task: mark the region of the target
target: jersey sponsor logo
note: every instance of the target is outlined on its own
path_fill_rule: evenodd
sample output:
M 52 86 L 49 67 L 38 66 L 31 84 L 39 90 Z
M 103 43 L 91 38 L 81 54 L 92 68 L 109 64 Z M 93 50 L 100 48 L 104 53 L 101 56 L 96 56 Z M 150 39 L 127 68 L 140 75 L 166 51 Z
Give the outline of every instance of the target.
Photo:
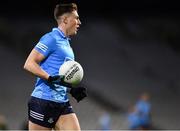
M 46 52 L 48 48 L 47 46 L 39 42 L 36 46 L 38 48 L 44 52 Z
M 30 116 L 34 118 L 35 119 L 42 121 L 44 120 L 44 115 L 31 110 L 30 111 Z

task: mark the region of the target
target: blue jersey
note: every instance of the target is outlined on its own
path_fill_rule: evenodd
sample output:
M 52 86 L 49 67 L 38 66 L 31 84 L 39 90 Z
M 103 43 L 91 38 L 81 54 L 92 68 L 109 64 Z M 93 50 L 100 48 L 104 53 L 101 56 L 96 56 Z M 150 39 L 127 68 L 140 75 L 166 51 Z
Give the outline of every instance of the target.
M 150 124 L 150 117 L 151 107 L 150 103 L 146 101 L 141 100 L 139 101 L 138 101 L 136 106 L 137 110 L 138 114 L 139 113 L 141 121 L 141 124 Z
M 128 114 L 128 115 L 129 129 L 133 130 L 134 129 L 138 129 L 140 126 L 140 119 L 137 113 L 138 112 L 132 112 Z
M 58 75 L 60 66 L 66 61 L 70 60 L 74 60 L 74 54 L 72 49 L 69 43 L 69 38 L 66 37 L 62 31 L 58 28 L 53 28 L 52 32 L 50 32 L 44 35 L 37 44 L 34 49 L 36 50 L 43 55 L 44 55 L 45 59 L 40 63 L 40 67 L 50 75 Z M 36 82 L 35 87 L 32 93 L 32 96 L 43 99 L 58 102 L 58 103 L 67 102 L 68 100 L 66 91 L 67 89 L 66 87 L 57 85 L 55 89 L 54 89 L 44 80 L 38 77 Z

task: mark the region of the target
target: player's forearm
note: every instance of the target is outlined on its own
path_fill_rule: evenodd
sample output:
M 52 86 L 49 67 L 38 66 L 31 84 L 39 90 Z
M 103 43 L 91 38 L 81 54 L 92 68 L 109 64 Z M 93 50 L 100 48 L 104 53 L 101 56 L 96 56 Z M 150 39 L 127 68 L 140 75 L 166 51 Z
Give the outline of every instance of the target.
M 42 69 L 39 65 L 38 63 L 34 62 L 26 62 L 24 66 L 24 69 L 39 77 L 43 79 L 47 80 L 49 76 L 49 74 Z

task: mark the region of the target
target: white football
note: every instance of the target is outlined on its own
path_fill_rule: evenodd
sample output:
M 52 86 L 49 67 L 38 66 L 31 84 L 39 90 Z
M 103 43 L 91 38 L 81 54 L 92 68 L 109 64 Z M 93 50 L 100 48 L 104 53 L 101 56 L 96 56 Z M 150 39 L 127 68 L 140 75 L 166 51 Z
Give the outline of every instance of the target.
M 59 75 L 65 76 L 64 77 L 64 81 L 70 84 L 75 85 L 79 84 L 82 80 L 84 73 L 82 66 L 76 61 L 70 60 L 71 61 L 67 61 L 62 64 L 59 69 Z

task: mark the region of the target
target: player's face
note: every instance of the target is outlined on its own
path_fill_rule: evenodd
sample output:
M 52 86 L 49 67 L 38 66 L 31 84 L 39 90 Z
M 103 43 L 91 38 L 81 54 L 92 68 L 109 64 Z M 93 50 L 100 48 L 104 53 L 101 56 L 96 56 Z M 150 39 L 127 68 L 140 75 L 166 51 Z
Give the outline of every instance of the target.
M 81 22 L 79 18 L 79 16 L 77 12 L 78 11 L 73 11 L 69 16 L 67 19 L 67 29 L 66 27 L 67 31 L 67 35 L 69 36 L 77 34 L 77 32 L 80 26 Z

